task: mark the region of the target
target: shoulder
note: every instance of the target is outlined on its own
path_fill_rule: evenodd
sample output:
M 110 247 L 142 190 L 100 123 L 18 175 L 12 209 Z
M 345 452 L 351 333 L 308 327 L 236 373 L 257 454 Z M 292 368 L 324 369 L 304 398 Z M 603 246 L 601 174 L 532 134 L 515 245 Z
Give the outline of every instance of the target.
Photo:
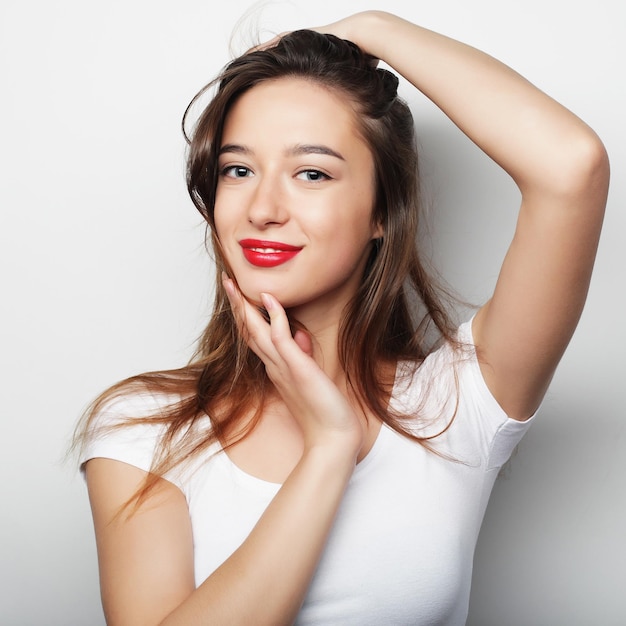
M 180 396 L 144 390 L 126 390 L 104 399 L 95 409 L 92 416 L 91 425 L 96 429 L 109 426 L 124 424 L 131 426 L 136 425 L 146 419 L 160 416 L 169 407 L 180 401 Z
M 165 414 L 168 408 L 176 404 L 180 399 L 170 394 L 162 394 L 145 391 L 133 391 L 118 394 L 105 399 L 94 407 L 85 430 L 79 461 L 82 468 L 88 460 L 98 457 L 120 460 L 146 471 L 150 470 L 157 449 L 166 427 Z

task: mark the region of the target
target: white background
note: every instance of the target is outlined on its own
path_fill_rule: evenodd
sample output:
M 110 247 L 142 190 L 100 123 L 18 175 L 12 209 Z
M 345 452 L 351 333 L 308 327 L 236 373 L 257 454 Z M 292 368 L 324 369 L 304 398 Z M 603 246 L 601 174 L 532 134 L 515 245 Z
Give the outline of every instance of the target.
M 183 180 L 184 146 L 178 123 L 189 98 L 227 62 L 230 34 L 249 2 L 114 0 L 91 2 L 83 0 L 3 0 L 0 6 L 0 132 L 1 376 L 0 623 L 6 626 L 84 626 L 104 624 L 99 603 L 95 550 L 86 490 L 72 463 L 62 463 L 73 425 L 88 401 L 106 386 L 132 373 L 184 364 L 208 315 L 214 274 L 202 248 L 203 227 L 186 194 Z M 518 3 L 495 0 L 385 1 L 384 6 L 358 1 L 276 2 L 262 13 L 261 22 L 275 32 L 333 20 L 363 8 L 384 8 L 475 45 L 504 60 L 585 119 L 603 137 L 611 158 L 613 175 L 607 218 L 587 309 L 546 399 L 543 412 L 496 486 L 478 545 L 469 624 L 480 626 L 626 624 L 626 444 L 624 426 L 625 200 L 625 19 L 620 0 L 527 0 Z M 479 302 L 488 297 L 514 225 L 519 194 L 509 180 L 418 93 L 403 86 L 419 128 L 427 197 L 434 213 L 436 257 L 445 276 L 466 298 Z

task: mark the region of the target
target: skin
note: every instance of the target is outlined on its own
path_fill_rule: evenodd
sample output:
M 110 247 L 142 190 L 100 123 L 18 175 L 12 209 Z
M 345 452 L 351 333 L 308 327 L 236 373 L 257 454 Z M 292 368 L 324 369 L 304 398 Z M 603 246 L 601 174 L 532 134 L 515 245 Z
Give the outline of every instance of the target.
M 227 260 L 238 282 L 225 278 L 225 287 L 252 349 L 261 356 L 278 393 L 255 432 L 228 452 L 240 467 L 266 479 L 282 483 L 296 465 L 307 444 L 299 421 L 293 415 L 305 415 L 306 409 L 299 399 L 298 383 L 283 373 L 272 347 L 258 343 L 266 338 L 267 325 L 250 303 L 267 307 L 275 300 L 277 309 L 288 308 L 292 316 L 302 322 L 316 339 L 314 344 L 306 334 L 297 332 L 294 343 L 317 363 L 338 389 L 347 394 L 345 379 L 336 354 L 340 316 L 359 285 L 372 240 L 383 235 L 381 226 L 372 221 L 375 176 L 372 155 L 356 130 L 354 113 L 341 96 L 308 80 L 286 78 L 261 84 L 243 95 L 231 109 L 223 132 L 215 210 L 215 225 Z M 255 267 L 245 259 L 239 241 L 248 238 L 281 242 L 303 247 L 296 257 L 281 266 L 269 268 Z M 359 459 L 369 450 L 380 428 L 380 422 L 361 420 L 364 440 Z M 322 409 L 309 397 L 306 404 L 315 408 L 306 419 L 312 421 L 319 412 L 333 414 L 334 401 Z M 290 335 L 285 343 L 293 344 Z
M 372 222 L 375 176 L 372 156 L 366 144 L 357 134 L 353 111 L 340 96 L 310 81 L 290 77 L 260 84 L 242 96 L 232 108 L 225 125 L 219 162 L 220 175 L 215 204 L 215 223 L 225 256 L 245 297 L 255 304 L 261 304 L 261 292 L 270 293 L 317 337 L 326 329 L 337 326 L 342 310 L 357 289 L 373 239 L 382 236 L 382 228 Z M 296 257 L 281 266 L 269 268 L 256 267 L 247 261 L 238 242 L 246 238 L 275 241 L 303 247 Z
M 133 494 L 145 474 L 116 460 L 94 459 L 87 464 L 87 475 L 97 537 L 104 607 L 110 624 L 289 624 L 295 618 L 357 459 L 370 444 L 373 437 L 345 391 L 336 356 L 336 316 L 323 320 L 321 303 L 340 306 L 353 284 L 349 268 L 360 269 L 359 242 L 365 247 L 377 228 L 366 219 L 360 223 L 349 258 L 332 261 L 347 270 L 336 285 L 326 273 L 321 286 L 314 281 L 315 250 L 310 249 L 285 272 L 257 272 L 239 264 L 231 238 L 238 238 L 241 229 L 281 230 L 314 249 L 318 230 L 286 200 L 299 194 L 332 193 L 332 184 L 315 193 L 289 174 L 296 170 L 279 155 L 295 141 L 317 142 L 316 137 L 291 138 L 274 147 L 247 135 L 235 139 L 253 149 L 257 161 L 249 164 L 255 175 L 243 181 L 220 183 L 219 199 L 236 207 L 232 225 L 223 214 L 219 227 L 237 278 L 246 297 L 262 303 L 271 317 L 268 325 L 228 277 L 224 280 L 236 318 L 252 349 L 261 357 L 276 388 L 275 415 L 264 416 L 269 433 L 288 445 L 291 452 L 270 470 L 285 479 L 282 487 L 242 546 L 196 590 L 193 583 L 193 548 L 185 499 L 173 485 L 162 480 L 159 489 L 133 517 L 114 518 L 117 507 Z M 479 51 L 383 12 L 364 12 L 318 30 L 350 39 L 394 68 L 439 106 L 469 138 L 510 174 L 519 187 L 522 198 L 517 227 L 493 295 L 476 316 L 473 331 L 486 384 L 511 419 L 526 420 L 537 407 L 580 316 L 588 288 L 606 200 L 609 171 L 605 150 L 596 135 L 579 119 L 501 63 Z M 291 336 L 281 300 L 294 309 L 315 335 L 315 348 L 307 335 Z M 280 192 L 270 201 L 269 182 Z M 250 276 L 260 276 L 259 294 Z M 307 296 L 302 300 L 293 284 Z

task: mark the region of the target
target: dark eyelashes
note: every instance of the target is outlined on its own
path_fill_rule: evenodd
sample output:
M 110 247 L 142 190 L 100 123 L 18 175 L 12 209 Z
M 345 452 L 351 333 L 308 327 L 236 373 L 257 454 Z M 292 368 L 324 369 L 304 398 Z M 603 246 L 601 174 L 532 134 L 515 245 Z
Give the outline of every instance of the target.
M 300 176 L 302 174 L 313 174 L 314 178 L 307 177 L 307 182 L 320 182 L 326 180 L 330 180 L 331 178 L 329 175 L 322 171 L 315 169 L 308 168 L 310 169 L 305 169 L 298 172 L 297 176 Z
M 222 177 L 227 177 L 235 179 L 239 179 L 248 177 L 253 172 L 249 167 L 241 165 L 229 165 L 219 169 L 219 175 Z M 306 168 L 297 172 L 295 176 L 299 178 L 303 175 L 306 175 L 306 182 L 316 183 L 328 180 L 332 180 L 332 177 L 326 173 L 318 169 L 312 168 Z
M 242 175 L 232 176 L 230 177 L 234 178 L 244 178 L 250 174 L 251 170 L 245 166 L 237 165 L 230 165 L 220 169 L 220 176 L 226 177 L 230 175 L 230 172 L 237 172 Z

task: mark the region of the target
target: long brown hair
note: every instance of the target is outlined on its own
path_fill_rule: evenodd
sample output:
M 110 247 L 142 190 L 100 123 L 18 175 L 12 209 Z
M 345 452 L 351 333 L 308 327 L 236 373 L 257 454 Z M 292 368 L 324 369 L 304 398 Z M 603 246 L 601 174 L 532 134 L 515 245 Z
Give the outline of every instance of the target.
M 216 234 L 213 213 L 218 175 L 218 156 L 225 119 L 238 96 L 262 82 L 291 76 L 312 81 L 342 96 L 354 108 L 358 131 L 372 152 L 376 174 L 376 194 L 373 219 L 383 225 L 384 236 L 373 243 L 361 286 L 344 312 L 339 335 L 339 355 L 350 388 L 363 407 L 396 430 L 428 446 L 429 437 L 422 438 L 406 431 L 402 417 L 387 407 L 388 387 L 382 378 L 380 364 L 384 362 L 410 361 L 419 364 L 433 347 L 431 335 L 453 342 L 454 326 L 445 308 L 443 295 L 426 270 L 418 250 L 419 185 L 416 142 L 412 115 L 406 103 L 397 94 L 398 78 L 390 72 L 376 67 L 376 61 L 351 42 L 303 29 L 286 35 L 272 48 L 252 51 L 232 61 L 213 82 L 200 91 L 184 113 L 183 130 L 189 121 L 190 111 L 212 88 L 217 90 L 190 132 L 185 134 L 188 141 L 187 184 L 192 201 L 207 223 L 207 242 L 215 253 L 216 291 L 212 317 L 188 366 L 175 370 L 147 373 L 127 379 L 107 390 L 90 406 L 76 434 L 78 444 L 92 434 L 95 417 L 114 398 L 139 391 L 176 397 L 162 412 L 146 417 L 129 416 L 122 426 L 139 422 L 163 424 L 163 437 L 143 494 L 156 482 L 156 477 L 217 441 L 231 444 L 249 433 L 260 417 L 272 387 L 262 362 L 240 339 L 220 277 L 226 266 Z M 211 428 L 203 431 L 193 427 L 200 418 L 210 417 Z M 253 411 L 253 419 L 243 427 L 242 418 Z

